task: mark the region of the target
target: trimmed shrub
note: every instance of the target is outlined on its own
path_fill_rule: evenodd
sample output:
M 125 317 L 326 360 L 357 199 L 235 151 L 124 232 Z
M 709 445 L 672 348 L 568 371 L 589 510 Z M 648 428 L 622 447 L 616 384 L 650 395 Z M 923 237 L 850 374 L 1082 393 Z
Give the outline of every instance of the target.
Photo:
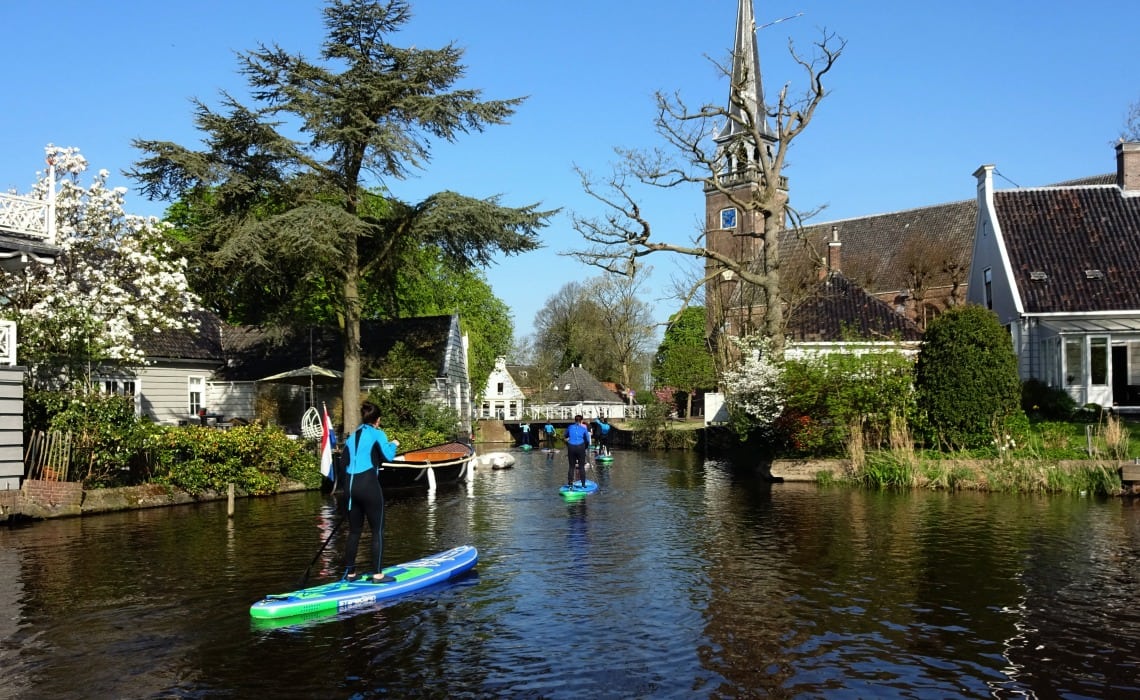
M 921 421 L 918 427 L 939 445 L 956 449 L 986 446 L 1010 433 L 1010 425 L 1025 422 L 1021 407 L 1021 386 L 1010 336 L 991 311 L 975 305 L 953 308 L 931 321 L 925 332 L 916 368 L 915 381 L 916 395 Z
M 313 442 L 290 439 L 281 429 L 253 424 L 224 431 L 198 426 L 164 428 L 154 434 L 147 444 L 155 460 L 155 480 L 195 494 L 208 490 L 223 491 L 230 482 L 243 491 L 253 494 L 273 494 L 283 478 L 301 482 L 310 487 L 317 487 L 321 480 Z

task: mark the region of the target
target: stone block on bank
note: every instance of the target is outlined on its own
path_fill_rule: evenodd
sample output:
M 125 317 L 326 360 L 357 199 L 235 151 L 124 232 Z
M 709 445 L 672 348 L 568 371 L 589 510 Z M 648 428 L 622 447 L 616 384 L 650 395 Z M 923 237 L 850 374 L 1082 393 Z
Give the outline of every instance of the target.
M 835 459 L 830 460 L 818 459 L 776 459 L 771 464 L 770 473 L 773 478 L 780 479 L 784 481 L 806 481 L 813 482 L 817 480 L 817 475 L 823 472 L 829 472 L 838 478 L 843 476 L 850 470 L 850 461 Z

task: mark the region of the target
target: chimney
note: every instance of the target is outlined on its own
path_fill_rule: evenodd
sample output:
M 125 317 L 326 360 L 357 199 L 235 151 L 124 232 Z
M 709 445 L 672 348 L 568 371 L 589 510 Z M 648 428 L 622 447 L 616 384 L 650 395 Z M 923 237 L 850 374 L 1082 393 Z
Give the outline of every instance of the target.
M 1140 142 L 1126 142 L 1122 141 L 1116 145 L 1117 161 L 1117 185 L 1125 192 L 1130 192 L 1140 194 Z
M 841 272 L 840 256 L 841 246 L 839 239 L 837 226 L 832 225 L 832 239 L 828 245 L 827 268 L 829 272 Z

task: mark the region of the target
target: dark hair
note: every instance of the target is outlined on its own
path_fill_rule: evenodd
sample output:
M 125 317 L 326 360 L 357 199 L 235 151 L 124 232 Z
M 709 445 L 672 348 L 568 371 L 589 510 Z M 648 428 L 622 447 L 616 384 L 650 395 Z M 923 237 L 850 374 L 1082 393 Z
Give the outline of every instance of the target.
M 580 422 L 583 420 L 583 416 L 579 414 L 574 416 L 574 421 L 576 422 Z
M 362 423 L 370 425 L 373 425 L 377 423 L 380 417 L 380 409 L 373 403 L 366 401 L 362 403 L 361 412 Z

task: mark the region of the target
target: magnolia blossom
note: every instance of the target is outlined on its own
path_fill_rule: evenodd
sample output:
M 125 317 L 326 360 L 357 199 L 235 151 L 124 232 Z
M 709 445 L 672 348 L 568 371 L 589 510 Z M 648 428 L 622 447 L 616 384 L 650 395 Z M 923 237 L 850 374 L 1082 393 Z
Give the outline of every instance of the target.
M 168 236 L 169 225 L 154 217 L 135 216 L 124 211 L 126 188 L 108 186 L 109 172 L 101 169 L 86 186 L 80 182 L 88 164 L 78 149 L 49 146 L 45 149 L 59 179 L 56 197 L 57 243 L 61 252 L 53 265 L 32 265 L 17 273 L 0 273 L 8 298 L 4 311 L 20 323 L 20 351 L 23 363 L 66 365 L 79 361 L 142 364 L 145 356 L 138 343 L 140 335 L 185 328 L 187 313 L 198 307 L 186 281 L 186 260 L 174 257 Z M 48 196 L 46 173 L 42 173 L 28 197 L 45 200 Z
M 779 366 L 772 361 L 769 340 L 760 335 L 732 339 L 740 352 L 741 361 L 737 366 L 723 373 L 722 382 L 726 395 L 725 399 L 730 411 L 747 416 L 751 421 L 759 425 L 767 426 L 779 417 L 783 409 L 783 403 L 781 395 L 782 375 Z

